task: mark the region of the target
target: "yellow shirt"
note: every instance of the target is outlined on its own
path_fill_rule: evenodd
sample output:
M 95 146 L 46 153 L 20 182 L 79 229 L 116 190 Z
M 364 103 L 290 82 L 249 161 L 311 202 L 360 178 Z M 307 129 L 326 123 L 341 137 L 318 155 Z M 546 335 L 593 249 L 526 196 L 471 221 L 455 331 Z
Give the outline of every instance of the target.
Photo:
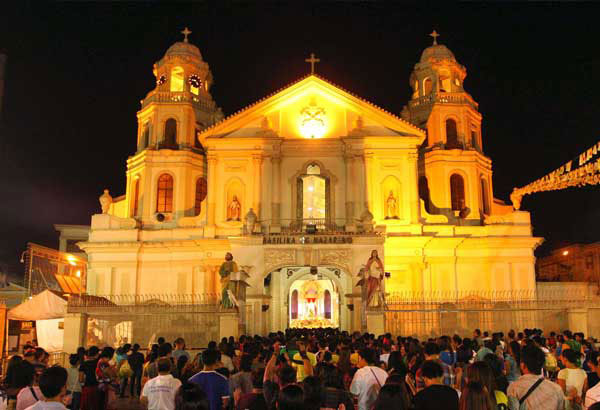
M 360 359 L 358 353 L 352 353 L 350 357 L 350 363 L 355 366 L 357 366 Z
M 298 364 L 292 361 L 292 365 L 296 370 L 296 377 L 298 382 L 303 381 L 307 376 L 305 372 L 303 364 Z M 306 352 L 308 358 L 314 369 L 317 363 L 316 355 L 310 352 Z M 299 353 L 297 353 L 293 356 L 292 360 L 303 361 Z

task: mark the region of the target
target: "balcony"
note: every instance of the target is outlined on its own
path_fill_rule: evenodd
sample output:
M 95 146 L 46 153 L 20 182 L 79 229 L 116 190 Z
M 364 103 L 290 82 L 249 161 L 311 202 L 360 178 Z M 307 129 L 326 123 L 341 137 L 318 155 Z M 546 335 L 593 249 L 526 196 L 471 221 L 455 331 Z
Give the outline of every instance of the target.
M 470 105 L 473 109 L 478 110 L 478 103 L 473 100 L 468 94 L 464 93 L 447 93 L 443 92 L 435 94 L 434 93 L 411 100 L 409 103 L 410 108 L 418 108 L 436 103 L 441 104 L 466 104 Z
M 273 221 L 263 221 L 263 225 L 267 226 L 263 239 L 264 244 L 288 244 L 335 243 L 352 243 L 352 237 L 361 236 L 369 236 L 376 237 L 380 235 L 380 232 L 374 230 L 372 226 L 365 226 L 359 221 L 355 221 L 351 229 L 346 219 L 294 219 L 280 220 L 280 225 L 275 230 Z
M 156 91 L 151 91 L 141 103 L 143 108 L 154 102 L 161 103 L 192 103 L 197 106 L 210 110 L 215 110 L 215 103 L 211 101 L 207 101 L 199 96 L 186 91 L 182 92 Z

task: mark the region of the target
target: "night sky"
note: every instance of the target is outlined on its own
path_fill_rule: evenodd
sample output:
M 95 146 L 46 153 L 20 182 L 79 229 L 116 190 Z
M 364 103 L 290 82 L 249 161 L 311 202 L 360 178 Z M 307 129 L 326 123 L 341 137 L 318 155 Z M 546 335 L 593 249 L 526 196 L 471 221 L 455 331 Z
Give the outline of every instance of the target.
M 435 28 L 441 35 L 439 42 L 448 46 L 468 72 L 464 88 L 479 102 L 483 120 L 483 150 L 493 161 L 495 197 L 506 200 L 513 187 L 524 185 L 559 166 L 600 140 L 600 46 L 598 40 L 598 17 L 600 8 L 594 5 L 537 3 L 525 6 L 513 4 L 485 6 L 467 3 L 444 9 L 386 3 L 322 3 L 306 1 L 294 7 L 280 4 L 257 7 L 244 3 L 222 6 L 201 4 L 159 5 L 154 3 L 112 4 L 63 3 L 43 4 L 19 2 L 19 9 L 4 5 L 0 15 L 0 50 L 8 55 L 3 116 L 0 134 L 0 260 L 20 274 L 19 255 L 29 241 L 57 248 L 59 239 L 52 224 L 89 224 L 91 214 L 99 211 L 98 197 L 106 186 L 115 197 L 124 193 L 126 158 L 135 152 L 138 102 L 155 86 L 151 68 L 171 44 L 182 39 L 180 32 L 186 25 L 193 31 L 189 40 L 198 46 L 216 78 L 211 94 L 227 115 L 306 75 L 310 67 L 303 60 L 313 51 L 321 60 L 316 71 L 330 81 L 398 115 L 410 97 L 409 76 L 423 49 L 432 43 L 428 34 Z M 562 243 L 600 240 L 600 186 L 530 195 L 524 199 L 523 209 L 531 211 L 535 235 L 547 238 L 538 255 Z

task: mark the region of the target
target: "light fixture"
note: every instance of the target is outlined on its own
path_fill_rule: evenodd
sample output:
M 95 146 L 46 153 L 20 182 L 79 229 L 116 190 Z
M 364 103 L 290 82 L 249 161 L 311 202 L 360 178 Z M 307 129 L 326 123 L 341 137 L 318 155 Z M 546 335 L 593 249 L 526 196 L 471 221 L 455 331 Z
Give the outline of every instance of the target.
M 313 192 L 314 191 L 314 187 L 313 186 L 309 186 L 308 189 L 309 192 Z
M 81 276 L 81 272 L 79 269 L 76 273 L 76 276 L 79 277 Z
M 563 251 L 562 255 L 565 256 L 566 256 L 570 253 L 568 252 L 570 251 L 567 250 Z

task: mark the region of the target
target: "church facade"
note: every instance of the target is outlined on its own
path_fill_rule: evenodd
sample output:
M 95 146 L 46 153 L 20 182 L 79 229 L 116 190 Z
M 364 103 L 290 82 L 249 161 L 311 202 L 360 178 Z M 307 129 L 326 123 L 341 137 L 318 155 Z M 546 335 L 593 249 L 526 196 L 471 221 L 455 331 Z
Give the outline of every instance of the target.
M 364 306 L 358 275 L 376 250 L 381 260 L 382 293 L 389 299 L 418 294 L 453 293 L 460 297 L 474 297 L 491 292 L 535 291 L 534 250 L 541 240 L 533 237 L 529 215 L 493 197 L 492 160 L 485 155 L 479 106 L 463 87 L 466 71 L 447 47 L 436 42 L 424 50 L 409 80 L 414 94 L 400 115 L 392 114 L 313 73 L 225 118 L 210 94 L 213 76 L 199 49 L 187 41 L 187 37 L 171 46 L 154 67 L 156 85 L 142 101 L 138 117 L 137 151 L 127 159 L 127 182 L 122 197 L 101 196 L 104 212 L 93 215 L 89 240 L 78 244 L 88 255 L 87 291 L 93 295 L 221 295 L 219 268 L 227 251 L 248 275 L 245 302 L 253 312 L 245 327 L 248 333 L 261 333 L 314 324 L 338 326 L 345 330 L 362 330 Z

